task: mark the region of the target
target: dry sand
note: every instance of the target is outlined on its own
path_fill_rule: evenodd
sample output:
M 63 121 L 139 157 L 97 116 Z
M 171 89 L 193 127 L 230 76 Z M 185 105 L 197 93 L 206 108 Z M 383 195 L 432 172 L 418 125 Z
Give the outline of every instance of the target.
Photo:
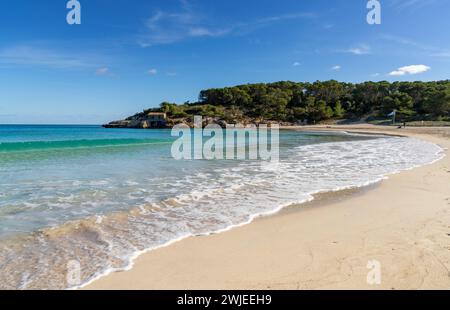
M 447 149 L 446 158 L 436 163 L 392 176 L 377 186 L 356 194 L 343 193 L 323 196 L 311 205 L 291 207 L 274 216 L 259 219 L 248 225 L 220 234 L 203 237 L 194 237 L 140 256 L 131 270 L 112 274 L 94 282 L 86 289 L 450 289 L 450 157 Z M 300 130 L 341 130 L 398 134 L 413 136 L 434 142 L 445 148 L 450 147 L 450 129 L 414 128 L 397 130 L 391 127 L 357 126 L 309 127 Z M 371 285 L 367 283 L 368 263 L 372 259 L 381 263 L 381 285 Z

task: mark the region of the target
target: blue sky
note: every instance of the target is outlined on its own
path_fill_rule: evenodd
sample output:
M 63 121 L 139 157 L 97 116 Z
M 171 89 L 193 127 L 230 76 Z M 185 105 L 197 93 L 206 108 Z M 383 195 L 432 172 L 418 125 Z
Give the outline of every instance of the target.
M 96 124 L 124 117 L 146 108 L 156 106 L 163 101 L 179 102 L 195 101 L 201 89 L 248 83 L 284 80 L 309 81 L 333 79 L 354 82 L 370 80 L 437 80 L 450 78 L 450 42 L 448 32 L 450 28 L 450 0 L 382 0 L 382 25 L 368 25 L 366 21 L 367 9 L 365 0 L 229 0 L 225 1 L 197 0 L 79 0 L 82 6 L 82 25 L 68 25 L 66 21 L 66 0 L 2 0 L 0 6 L 0 123 L 53 123 Z

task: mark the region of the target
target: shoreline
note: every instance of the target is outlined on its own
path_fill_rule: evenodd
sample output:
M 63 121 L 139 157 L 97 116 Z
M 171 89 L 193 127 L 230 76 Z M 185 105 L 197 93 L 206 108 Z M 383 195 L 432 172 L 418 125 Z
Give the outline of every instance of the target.
M 107 270 L 97 275 L 92 279 L 76 287 L 69 288 L 69 290 L 88 289 L 94 283 L 115 273 L 120 273 L 129 271 L 133 269 L 136 261 L 140 256 L 145 255 L 151 252 L 166 248 L 191 238 L 195 238 L 206 237 L 225 233 L 251 224 L 260 220 L 286 214 L 290 212 L 300 212 L 304 209 L 313 208 L 324 206 L 331 201 L 342 200 L 348 199 L 353 196 L 360 195 L 378 186 L 383 180 L 379 180 L 369 184 L 356 187 L 341 189 L 333 191 L 320 192 L 313 194 L 311 194 L 312 198 L 303 202 L 296 203 L 284 206 L 280 206 L 272 211 L 265 213 L 254 214 L 247 222 L 232 225 L 226 228 L 216 231 L 212 231 L 204 234 L 183 236 L 163 244 L 134 253 L 129 258 L 130 262 L 128 266 L 124 268 L 112 269 Z
M 219 266 L 227 263 L 220 257 L 208 255 L 218 251 L 218 244 L 232 249 L 242 244 L 243 240 L 248 240 L 248 234 L 253 235 L 258 232 L 263 232 L 281 221 L 286 226 L 296 230 L 293 226 L 293 220 L 303 222 L 307 220 L 300 218 L 300 214 L 313 214 L 313 218 L 325 212 L 329 214 L 333 206 L 342 205 L 346 206 L 356 199 L 365 199 L 373 192 L 385 188 L 390 181 L 409 172 L 436 165 L 437 163 L 390 175 L 389 179 L 376 185 L 371 185 L 362 187 L 341 199 L 344 191 L 314 195 L 315 199 L 304 204 L 285 207 L 273 215 L 261 216 L 248 224 L 241 225 L 221 233 L 206 236 L 188 237 L 155 250 L 149 250 L 135 259 L 132 267 L 127 271 L 111 273 L 83 286 L 86 289 L 211 289 L 220 288 L 224 289 L 273 288 L 295 288 L 295 286 L 278 287 L 272 278 L 282 277 L 286 270 L 277 266 L 273 271 L 270 279 L 258 282 L 241 283 L 248 281 L 242 266 L 248 264 L 248 255 L 260 257 L 276 255 L 277 261 L 286 262 L 293 269 L 309 269 L 301 259 L 296 265 L 284 252 L 268 254 L 267 249 L 248 249 L 244 251 L 245 255 L 237 253 L 232 257 L 233 267 L 230 272 L 224 273 Z M 421 133 L 399 132 L 391 128 L 383 128 L 365 125 L 359 126 L 333 126 L 291 127 L 282 129 L 341 131 L 382 134 L 419 137 Z M 272 240 L 272 244 L 281 243 L 307 253 L 308 247 L 296 247 L 294 241 L 287 242 L 279 238 Z M 267 265 L 258 272 L 251 272 L 252 277 L 261 277 L 272 265 Z M 448 141 L 440 138 L 426 136 L 425 140 L 432 140 L 446 144 L 440 146 L 448 148 Z M 264 243 L 264 236 L 259 236 L 254 239 L 258 244 Z M 199 261 L 211 266 L 202 271 Z M 314 276 L 320 278 L 320 272 L 309 276 L 314 283 Z M 326 233 L 327 228 L 321 228 L 320 234 Z M 363 286 L 349 286 L 353 288 L 366 288 Z M 238 276 L 233 270 L 241 270 Z M 317 288 L 321 286 L 312 285 L 311 288 Z M 333 213 L 337 212 L 338 208 L 334 208 Z M 198 274 L 192 274 L 196 269 Z M 236 275 L 230 279 L 230 274 Z M 204 275 L 199 279 L 199 274 Z M 450 288 L 450 283 L 445 284 Z M 448 149 L 444 152 L 448 155 Z M 199 253 L 195 254 L 195 248 Z

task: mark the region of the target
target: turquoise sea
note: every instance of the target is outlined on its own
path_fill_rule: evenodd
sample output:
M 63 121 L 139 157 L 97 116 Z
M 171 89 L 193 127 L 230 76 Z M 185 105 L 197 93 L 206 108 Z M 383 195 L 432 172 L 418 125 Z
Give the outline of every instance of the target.
M 141 253 L 189 236 L 219 232 L 252 221 L 255 217 L 276 212 L 286 206 L 311 200 L 314 193 L 364 186 L 381 180 L 390 174 L 433 162 L 442 157 L 442 150 L 436 145 L 411 138 L 353 135 L 342 132 L 331 133 L 280 131 L 280 162 L 276 163 L 253 160 L 173 160 L 170 150 L 173 140 L 170 130 L 105 129 L 99 126 L 60 126 L 0 125 L 0 289 L 47 289 L 72 287 L 66 280 L 68 262 L 76 260 L 81 268 L 81 285 L 111 271 L 127 268 L 135 257 Z

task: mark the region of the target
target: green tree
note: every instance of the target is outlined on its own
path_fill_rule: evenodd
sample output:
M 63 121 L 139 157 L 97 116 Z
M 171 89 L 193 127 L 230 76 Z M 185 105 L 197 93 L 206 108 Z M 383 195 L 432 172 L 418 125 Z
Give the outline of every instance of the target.
M 399 120 L 404 120 L 414 114 L 413 107 L 413 100 L 408 94 L 404 93 L 396 93 L 392 95 L 385 97 L 382 102 L 382 108 L 381 110 L 384 116 L 390 113 L 395 110 L 397 111 L 397 115 Z
M 436 117 L 441 117 L 450 118 L 450 88 L 442 88 L 444 89 L 436 90 L 427 96 L 429 97 L 425 101 L 424 108 L 426 112 L 431 114 Z
M 335 105 L 334 110 L 334 117 L 338 118 L 342 118 L 345 114 L 345 111 L 342 106 L 340 101 L 338 100 Z
M 433 119 L 444 118 L 450 119 L 450 81 L 424 82 L 398 82 L 390 83 L 386 81 L 376 82 L 367 82 L 356 84 L 333 81 L 317 81 L 313 83 L 299 83 L 287 81 L 241 85 L 233 87 L 207 89 L 200 92 L 198 103 L 186 103 L 182 105 L 178 105 L 171 103 L 163 103 L 160 110 L 164 111 L 171 117 L 181 117 L 195 113 L 200 113 L 206 116 L 213 116 L 225 118 L 239 117 L 249 119 L 262 119 L 280 121 L 294 121 L 306 119 L 316 121 L 325 120 L 331 118 L 374 116 L 380 115 L 385 116 L 394 110 L 398 110 L 398 116 L 403 119 L 414 117 Z M 151 108 L 148 112 L 156 110 Z

